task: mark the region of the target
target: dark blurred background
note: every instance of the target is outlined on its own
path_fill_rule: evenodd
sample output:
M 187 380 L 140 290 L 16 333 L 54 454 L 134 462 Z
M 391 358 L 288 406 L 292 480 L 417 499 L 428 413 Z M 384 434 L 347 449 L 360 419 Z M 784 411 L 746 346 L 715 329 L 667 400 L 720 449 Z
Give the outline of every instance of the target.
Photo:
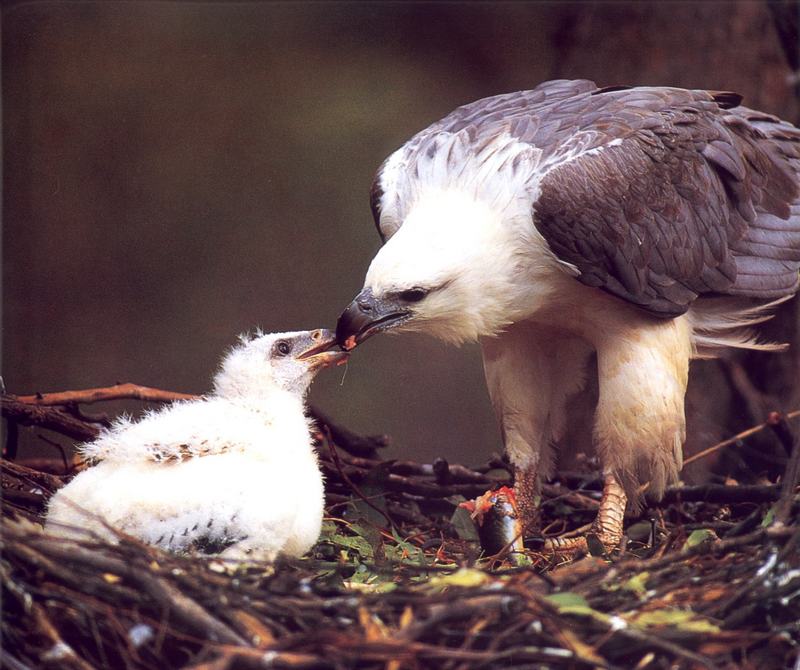
M 258 325 L 269 331 L 330 326 L 361 285 L 368 264 L 379 245 L 367 203 L 372 174 L 384 157 L 417 131 L 466 101 L 531 86 L 552 78 L 593 78 L 599 85 L 646 84 L 737 90 L 748 104 L 796 122 L 799 110 L 792 74 L 796 69 L 796 3 L 743 2 L 369 3 L 24 2 L 4 5 L 2 16 L 3 194 L 3 380 L 11 393 L 76 389 L 126 381 L 187 392 L 204 392 L 219 357 L 239 333 Z M 420 336 L 375 338 L 356 353 L 348 367 L 325 372 L 314 387 L 312 401 L 337 420 L 359 432 L 392 434 L 395 443 L 387 455 L 427 460 L 437 455 L 476 464 L 501 445 L 486 395 L 477 347 L 451 348 Z M 797 402 L 797 353 L 699 365 L 692 440 L 706 447 L 716 436 L 763 419 L 762 410 Z M 792 306 L 771 326 L 778 336 L 793 339 L 798 311 Z

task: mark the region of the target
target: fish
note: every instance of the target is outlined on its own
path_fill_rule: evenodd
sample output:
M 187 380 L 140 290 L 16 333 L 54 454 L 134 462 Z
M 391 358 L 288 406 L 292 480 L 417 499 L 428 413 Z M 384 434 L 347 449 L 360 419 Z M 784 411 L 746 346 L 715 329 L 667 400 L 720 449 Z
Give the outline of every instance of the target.
M 476 524 L 481 545 L 485 555 L 490 556 L 520 555 L 524 553 L 522 524 L 517 514 L 517 505 L 513 490 L 507 486 L 503 486 L 493 491 L 489 491 L 473 500 L 462 502 L 458 506 L 467 510 Z

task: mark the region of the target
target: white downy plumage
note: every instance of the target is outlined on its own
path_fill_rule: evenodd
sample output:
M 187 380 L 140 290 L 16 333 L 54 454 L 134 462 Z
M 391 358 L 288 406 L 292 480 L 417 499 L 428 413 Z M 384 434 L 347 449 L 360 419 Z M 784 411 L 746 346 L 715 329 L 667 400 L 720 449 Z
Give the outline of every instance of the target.
M 58 535 L 83 538 L 95 536 L 115 543 L 120 531 L 167 550 L 218 553 L 224 558 L 272 561 L 279 553 L 298 557 L 310 548 L 320 533 L 324 499 L 323 482 L 312 443 L 309 421 L 304 414 L 305 393 L 318 369 L 344 360 L 346 353 L 325 350 L 333 345 L 333 335 L 327 331 L 315 331 L 260 335 L 244 339 L 228 353 L 214 379 L 213 392 L 199 400 L 176 403 L 145 415 L 140 421 L 122 419 L 93 442 L 81 446 L 82 455 L 94 465 L 79 474 L 50 500 L 45 531 Z

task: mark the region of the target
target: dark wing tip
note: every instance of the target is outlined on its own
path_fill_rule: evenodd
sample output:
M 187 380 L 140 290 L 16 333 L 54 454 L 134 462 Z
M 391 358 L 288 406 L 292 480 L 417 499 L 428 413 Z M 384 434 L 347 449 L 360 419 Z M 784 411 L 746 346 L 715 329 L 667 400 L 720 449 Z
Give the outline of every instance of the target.
M 730 109 L 739 106 L 743 100 L 743 96 L 737 93 L 728 91 L 710 91 L 708 92 L 721 109 Z
M 591 95 L 597 95 L 605 93 L 627 90 L 630 90 L 632 87 L 628 85 L 618 85 L 616 86 L 610 86 L 599 88 L 591 93 Z
M 377 230 L 383 242 L 387 241 L 386 240 L 380 226 L 381 210 L 381 200 L 384 194 L 384 191 L 381 185 L 381 176 L 383 166 L 380 167 L 374 178 L 370 191 L 370 205 L 374 222 Z

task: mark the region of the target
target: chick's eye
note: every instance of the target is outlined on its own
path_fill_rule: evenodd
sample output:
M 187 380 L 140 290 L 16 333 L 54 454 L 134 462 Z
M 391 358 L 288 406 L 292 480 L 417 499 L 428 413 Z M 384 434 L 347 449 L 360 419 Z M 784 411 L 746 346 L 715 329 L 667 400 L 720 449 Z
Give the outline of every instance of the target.
M 274 350 L 276 355 L 281 356 L 286 356 L 290 353 L 292 348 L 290 343 L 285 340 L 281 340 L 276 343 Z
M 419 287 L 415 287 L 401 292 L 399 294 L 400 299 L 406 302 L 418 302 L 425 298 L 428 293 L 427 290 Z

